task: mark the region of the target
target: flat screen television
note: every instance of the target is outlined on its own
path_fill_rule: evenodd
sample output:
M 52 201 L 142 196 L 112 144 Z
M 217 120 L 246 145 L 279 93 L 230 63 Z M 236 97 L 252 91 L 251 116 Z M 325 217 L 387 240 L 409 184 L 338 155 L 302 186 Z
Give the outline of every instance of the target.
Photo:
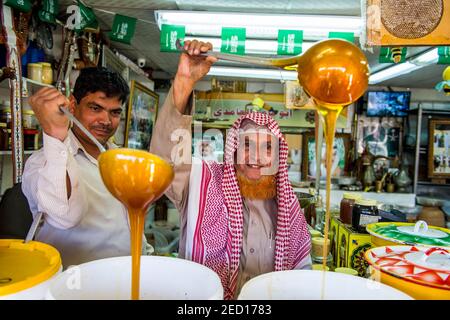
M 411 93 L 408 91 L 388 92 L 386 91 L 369 91 L 368 94 L 367 112 L 367 116 L 382 117 L 403 117 L 408 115 L 410 100 Z

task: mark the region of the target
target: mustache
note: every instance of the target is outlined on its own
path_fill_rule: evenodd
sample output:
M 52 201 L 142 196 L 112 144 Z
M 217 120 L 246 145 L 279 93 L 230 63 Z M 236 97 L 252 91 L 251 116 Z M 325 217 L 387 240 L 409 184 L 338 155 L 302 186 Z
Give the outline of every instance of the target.
M 92 131 L 93 130 L 98 130 L 105 131 L 109 133 L 113 131 L 113 130 L 112 126 L 108 125 L 105 125 L 99 124 L 97 125 L 93 125 L 90 127 Z

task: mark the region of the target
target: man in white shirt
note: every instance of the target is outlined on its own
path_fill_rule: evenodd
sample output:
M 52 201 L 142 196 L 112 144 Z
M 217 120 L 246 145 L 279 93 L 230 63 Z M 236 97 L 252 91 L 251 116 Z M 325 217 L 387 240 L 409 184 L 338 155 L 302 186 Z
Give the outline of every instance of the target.
M 22 189 L 34 214 L 40 211 L 45 213 L 43 226 L 38 233 L 36 239 L 54 246 L 60 251 L 64 267 L 102 258 L 130 255 L 130 235 L 128 217 L 126 208 L 110 194 L 104 185 L 99 172 L 97 160 L 100 152 L 96 145 L 75 125 L 70 130 L 68 118 L 58 110 L 60 105 L 66 105 L 74 115 L 97 139 L 107 149 L 115 147 L 107 141 L 113 136 L 119 124 L 123 106 L 129 94 L 128 85 L 121 76 L 104 68 L 88 68 L 81 71 L 75 85 L 73 95 L 68 99 L 54 88 L 43 88 L 28 99 L 43 130 L 43 148 L 32 155 L 26 162 L 23 177 Z

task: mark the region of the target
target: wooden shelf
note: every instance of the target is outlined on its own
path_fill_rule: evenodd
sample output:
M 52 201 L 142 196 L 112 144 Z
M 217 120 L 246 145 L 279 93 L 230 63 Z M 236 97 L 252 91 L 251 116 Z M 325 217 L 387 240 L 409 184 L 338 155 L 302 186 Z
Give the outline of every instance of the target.
M 33 87 L 53 87 L 55 86 L 36 81 L 23 77 L 22 78 L 25 82 Z M 0 88 L 9 88 L 9 81 L 7 80 L 5 80 L 0 83 Z
M 12 151 L 10 150 L 0 150 L 0 155 L 11 155 L 12 153 Z M 36 151 L 38 150 L 24 150 L 24 154 L 31 154 Z

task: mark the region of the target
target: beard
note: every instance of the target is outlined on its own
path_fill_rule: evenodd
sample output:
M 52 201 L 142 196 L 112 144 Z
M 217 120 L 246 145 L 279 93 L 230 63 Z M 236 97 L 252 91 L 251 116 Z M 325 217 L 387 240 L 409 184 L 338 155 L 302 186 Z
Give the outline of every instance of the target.
M 242 197 L 252 200 L 266 200 L 274 198 L 277 194 L 277 188 L 276 179 L 275 175 L 269 175 L 261 176 L 259 179 L 255 180 L 248 179 L 247 177 L 238 171 L 237 172 L 237 177 L 238 183 Z

